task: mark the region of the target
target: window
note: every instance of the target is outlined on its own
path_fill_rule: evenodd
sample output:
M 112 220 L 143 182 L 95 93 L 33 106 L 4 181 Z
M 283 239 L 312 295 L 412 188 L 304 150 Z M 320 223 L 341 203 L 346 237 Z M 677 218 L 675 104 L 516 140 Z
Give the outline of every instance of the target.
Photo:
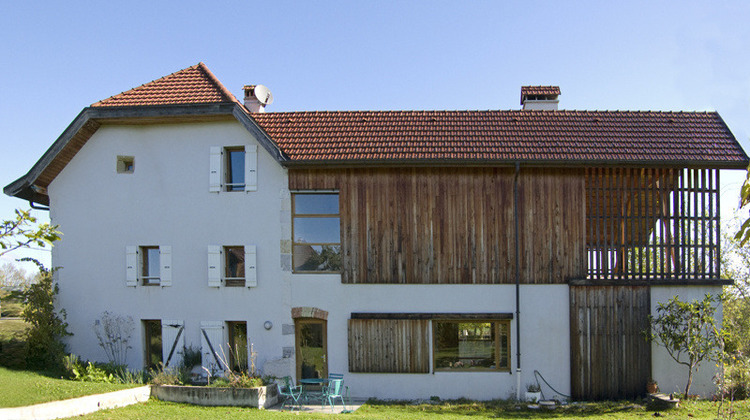
M 143 285 L 160 285 L 160 256 L 159 247 L 155 246 L 140 246 L 140 255 L 141 259 L 140 264 L 140 278 Z
M 250 192 L 257 191 L 257 145 L 243 145 L 225 147 L 217 146 L 210 147 L 209 175 L 209 192 L 219 193 L 223 191 L 235 192 L 240 191 Z
M 226 191 L 245 191 L 245 151 L 244 147 L 238 147 L 236 148 L 226 148 L 224 153 L 225 155 L 225 187 Z
M 224 252 L 224 282 L 227 287 L 245 287 L 245 251 L 244 246 L 226 246 L 223 248 Z
M 229 287 L 246 287 L 251 288 L 257 286 L 256 258 L 256 245 L 232 246 L 208 245 L 208 287 L 220 287 L 223 285 Z
M 123 173 L 132 174 L 134 171 L 134 156 L 117 156 L 117 162 L 116 167 L 117 173 Z
M 294 193 L 293 198 L 293 266 L 295 272 L 340 272 L 342 267 L 340 230 L 339 199 L 338 193 Z
M 143 320 L 144 336 L 145 363 L 144 364 L 147 369 L 159 369 L 163 360 L 162 349 L 162 335 L 161 320 Z
M 433 324 L 434 352 L 433 357 L 435 370 L 449 371 L 466 370 L 489 370 L 508 371 L 510 367 L 509 334 L 510 321 L 447 321 L 435 320 Z
M 248 371 L 248 351 L 247 328 L 247 322 L 230 321 L 227 322 L 229 351 L 229 362 L 231 370 L 238 372 Z

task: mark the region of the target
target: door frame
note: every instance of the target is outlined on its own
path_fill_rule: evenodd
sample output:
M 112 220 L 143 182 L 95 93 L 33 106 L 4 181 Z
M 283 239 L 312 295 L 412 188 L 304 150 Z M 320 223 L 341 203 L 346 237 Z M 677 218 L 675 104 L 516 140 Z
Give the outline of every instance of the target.
M 294 318 L 295 326 L 295 364 L 296 380 L 298 384 L 301 377 L 301 362 L 300 341 L 301 337 L 300 330 L 303 325 L 310 324 L 322 324 L 322 342 L 324 350 L 324 357 L 325 369 L 323 373 L 324 377 L 328 377 L 328 354 L 327 331 L 327 320 L 316 318 Z

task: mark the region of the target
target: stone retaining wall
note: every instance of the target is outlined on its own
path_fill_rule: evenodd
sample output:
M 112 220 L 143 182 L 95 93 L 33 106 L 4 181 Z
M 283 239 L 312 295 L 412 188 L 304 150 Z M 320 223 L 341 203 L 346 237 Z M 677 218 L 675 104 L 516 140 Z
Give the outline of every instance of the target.
M 268 408 L 278 403 L 278 391 L 275 385 L 253 388 L 224 388 L 189 386 L 153 385 L 151 395 L 160 400 L 206 406 L 238 406 L 262 408 Z

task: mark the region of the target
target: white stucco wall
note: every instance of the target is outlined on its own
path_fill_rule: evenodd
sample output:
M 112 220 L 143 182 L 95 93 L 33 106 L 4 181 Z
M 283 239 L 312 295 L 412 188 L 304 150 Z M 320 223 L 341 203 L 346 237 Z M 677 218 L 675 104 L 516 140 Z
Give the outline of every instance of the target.
M 658 384 L 661 391 L 667 393 L 684 393 L 688 375 L 687 366 L 676 363 L 664 348 L 652 342 L 652 372 L 653 378 Z M 702 300 L 706 294 L 716 295 L 722 292 L 722 286 L 653 286 L 651 290 L 651 312 L 654 317 L 657 313 L 658 303 L 665 302 L 677 295 L 683 301 Z M 698 373 L 694 374 L 690 393 L 708 397 L 715 393 L 716 388 L 712 380 L 717 371 L 715 363 L 711 361 L 704 361 L 699 367 Z M 720 322 L 723 316 L 720 307 L 715 318 Z
M 267 373 L 294 374 L 293 359 L 282 359 L 283 351 L 295 348 L 292 331 L 291 307 L 316 307 L 329 312 L 327 327 L 329 371 L 346 374 L 346 382 L 354 396 L 388 398 L 469 397 L 479 399 L 507 398 L 516 394 L 516 320 L 511 321 L 511 372 L 441 372 L 426 374 L 356 374 L 348 372 L 347 320 L 352 312 L 515 312 L 515 285 L 342 285 L 339 275 L 290 274 L 291 212 L 286 171 L 258 146 L 258 192 L 209 192 L 209 147 L 258 144 L 237 122 L 134 126 L 102 126 L 49 187 L 52 223 L 59 224 L 64 237 L 53 250 L 53 265 L 63 267 L 56 275 L 60 287 L 59 306 L 67 311 L 72 337 L 68 338 L 69 349 L 85 359 L 106 361 L 91 327 L 104 311 L 130 316 L 136 321 L 127 363 L 138 370 L 144 366 L 143 319 L 172 319 L 185 321 L 185 344 L 200 347 L 200 321 L 247 321 L 249 339 L 257 353 L 257 366 Z M 533 381 L 533 370 L 538 370 L 560 392 L 570 394 L 569 327 L 569 293 L 567 285 L 521 286 L 522 387 Z M 207 281 L 207 245 L 257 245 L 257 288 L 211 288 Z M 172 249 L 172 287 L 125 286 L 125 247 L 129 245 L 170 245 Z M 117 155 L 135 156 L 134 174 L 116 173 Z M 274 323 L 271 331 L 263 328 L 265 320 Z M 546 397 L 554 394 L 545 388 Z
M 185 321 L 185 342 L 200 347 L 199 325 L 201 321 L 247 321 L 248 334 L 259 355 L 259 363 L 268 358 L 281 358 L 281 346 L 293 344 L 293 337 L 281 336 L 279 327 L 266 332 L 263 321 L 290 319 L 289 310 L 281 305 L 288 288 L 283 286 L 280 265 L 280 194 L 287 186 L 285 170 L 258 146 L 258 192 L 231 192 L 209 193 L 209 151 L 211 146 L 229 146 L 258 144 L 237 122 L 135 126 L 102 126 L 49 187 L 52 222 L 60 225 L 64 238 L 53 248 L 53 265 L 64 267 L 56 274 L 60 288 L 59 305 L 67 311 L 72 336 L 68 340 L 70 349 L 84 358 L 106 360 L 92 330 L 93 321 L 105 310 L 134 317 L 137 324 L 127 362 L 134 368 L 142 368 L 144 353 L 142 319 L 176 319 Z M 207 245 L 257 245 L 257 288 L 212 288 L 207 285 Z M 170 245 L 172 249 L 172 287 L 125 287 L 125 249 L 126 245 Z M 135 156 L 134 174 L 116 174 L 116 155 Z
M 353 395 L 365 397 L 410 399 L 425 398 L 435 395 L 444 398 L 467 397 L 477 399 L 515 398 L 516 378 L 516 319 L 511 322 L 510 340 L 512 374 L 508 372 L 438 372 L 427 374 L 378 374 L 348 373 L 347 321 L 351 312 L 404 312 L 515 313 L 515 285 L 342 285 L 338 275 L 300 275 L 292 275 L 292 306 L 310 306 L 329 311 L 328 330 L 329 372 L 347 373 L 346 380 Z M 522 392 L 528 383 L 533 382 L 533 371 L 538 370 L 551 385 L 564 394 L 570 394 L 569 295 L 568 285 L 521 285 L 521 330 Z M 552 397 L 554 393 L 545 387 L 545 397 Z

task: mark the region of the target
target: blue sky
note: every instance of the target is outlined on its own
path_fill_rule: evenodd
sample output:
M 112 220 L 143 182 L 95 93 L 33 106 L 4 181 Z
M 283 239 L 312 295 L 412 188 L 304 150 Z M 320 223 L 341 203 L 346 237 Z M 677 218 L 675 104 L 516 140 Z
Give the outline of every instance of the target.
M 244 84 L 264 84 L 270 88 L 276 100 L 267 111 L 380 109 L 518 109 L 521 85 L 555 84 L 562 88 L 560 108 L 614 110 L 717 110 L 746 149 L 750 144 L 750 1 L 658 1 L 601 2 L 485 1 L 455 2 L 433 1 L 338 1 L 208 2 L 204 1 L 116 2 L 15 2 L 5 3 L 0 18 L 0 139 L 0 183 L 3 187 L 24 174 L 86 105 L 202 61 L 238 97 Z M 723 212 L 729 218 L 744 172 L 723 173 Z M 28 204 L 3 195 L 0 199 L 0 219 L 10 218 L 14 209 Z M 47 252 L 31 253 L 48 263 Z

